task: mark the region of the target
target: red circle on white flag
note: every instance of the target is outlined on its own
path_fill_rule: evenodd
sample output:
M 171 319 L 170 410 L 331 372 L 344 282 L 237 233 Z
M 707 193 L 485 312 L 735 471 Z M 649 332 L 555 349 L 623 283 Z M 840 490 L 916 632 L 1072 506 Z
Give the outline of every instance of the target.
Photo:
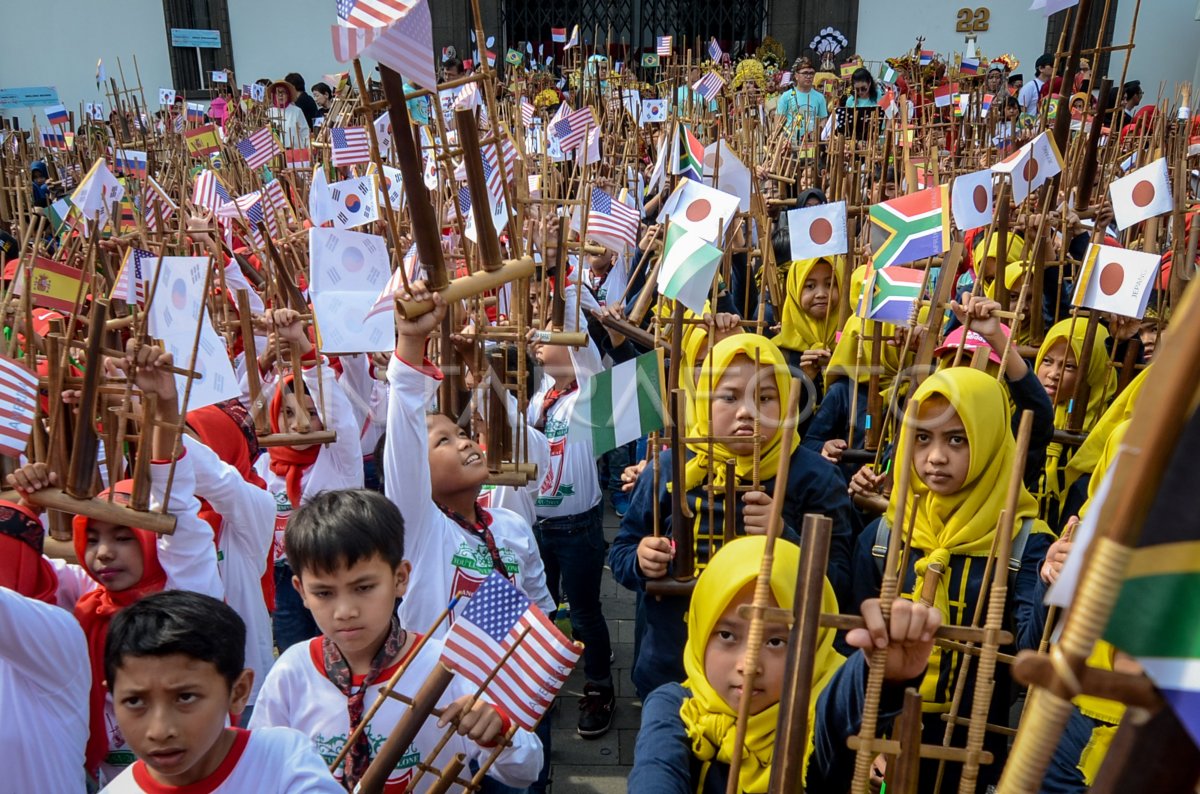
M 1148 206 L 1155 200 L 1156 194 L 1156 189 L 1154 184 L 1148 180 L 1140 180 L 1134 187 L 1131 194 L 1131 199 L 1134 205 L 1139 208 L 1144 208 Z
M 705 199 L 699 199 L 689 204 L 685 211 L 685 217 L 692 222 L 699 222 L 705 220 L 711 212 L 712 208 L 711 203 Z
M 972 192 L 972 199 L 973 205 L 977 212 L 983 212 L 987 209 L 989 196 L 986 188 L 982 185 L 977 185 Z
M 833 235 L 833 227 L 830 221 L 825 218 L 816 218 L 809 227 L 809 235 L 811 240 L 818 245 L 823 245 L 829 242 Z
M 1099 285 L 1102 292 L 1106 295 L 1111 296 L 1117 293 L 1120 289 L 1124 281 L 1125 275 L 1123 267 L 1119 262 L 1110 262 L 1103 267 L 1100 273 L 1099 280 Z
M 1031 156 L 1023 168 L 1023 177 L 1028 182 L 1033 182 L 1039 172 L 1039 165 L 1036 159 Z

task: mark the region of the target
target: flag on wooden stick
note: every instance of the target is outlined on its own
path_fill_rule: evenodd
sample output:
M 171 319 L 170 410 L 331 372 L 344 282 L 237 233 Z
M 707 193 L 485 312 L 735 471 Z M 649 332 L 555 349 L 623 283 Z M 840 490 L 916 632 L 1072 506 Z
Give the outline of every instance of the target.
M 588 379 L 587 386 L 577 402 L 570 423 L 570 433 L 586 436 L 591 440 L 593 454 L 601 455 L 664 427 L 663 350 L 659 348 L 600 372 Z

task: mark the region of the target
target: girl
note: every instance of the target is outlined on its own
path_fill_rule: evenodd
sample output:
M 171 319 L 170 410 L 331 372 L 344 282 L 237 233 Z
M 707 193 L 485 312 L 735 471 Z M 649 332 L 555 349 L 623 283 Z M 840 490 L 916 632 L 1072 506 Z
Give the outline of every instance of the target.
M 726 461 L 736 461 L 735 477 L 741 490 L 734 505 L 737 534 L 764 534 L 777 472 L 783 454 L 792 455 L 784 510 L 785 536 L 796 540 L 804 513 L 820 513 L 832 519 L 834 531 L 828 576 L 836 591 L 847 592 L 851 523 L 849 502 L 841 478 L 830 464 L 811 451 L 800 448 L 796 433 L 785 439 L 780 417 L 788 400 L 791 377 L 782 353 L 773 343 L 755 334 L 736 334 L 713 346 L 697 378 L 697 394 L 689 415 L 688 439 L 744 437 L 739 441 L 687 444 L 684 476 L 686 505 L 690 511 L 696 559 L 702 569 L 722 541 L 726 503 Z M 634 488 L 629 509 L 610 551 L 609 564 L 618 583 L 642 594 L 649 580 L 666 577 L 675 551 L 670 517 L 672 513 L 671 456 L 669 451 L 660 453 L 658 485 L 652 466 L 642 472 Z M 684 680 L 682 652 L 686 639 L 687 594 L 641 598 L 638 617 L 645 627 L 632 673 L 637 692 L 643 697 L 662 684 Z M 653 537 L 656 511 L 664 534 Z M 753 440 L 756 429 L 765 439 L 757 451 Z M 749 489 L 756 473 L 762 490 Z M 715 496 L 706 487 L 711 473 Z M 676 576 L 688 577 L 693 571 L 676 571 Z
M 830 359 L 837 335 L 842 293 L 841 284 L 842 256 L 801 260 L 793 263 L 788 270 L 786 298 L 783 310 L 781 332 L 772 340 L 783 350 L 791 365 L 802 370 L 818 387 L 819 394 L 823 369 Z
M 735 539 L 719 551 L 697 581 L 688 613 L 688 631 L 684 657 L 687 681 L 660 686 L 645 699 L 628 790 L 661 794 L 719 793 L 726 790 L 730 761 L 735 751 L 736 717 L 742 690 L 749 619 L 739 614 L 739 606 L 750 605 L 766 542 L 762 536 Z M 821 629 L 818 636 L 809 707 L 809 731 L 803 777 L 809 791 L 846 791 L 851 783 L 854 756 L 845 741 L 859 730 L 867 664 L 865 655 L 856 653 L 847 661 L 833 648 L 833 630 Z M 757 669 L 737 790 L 754 794 L 768 790 L 788 648 L 788 625 L 767 623 Z M 880 711 L 883 724 L 899 711 L 904 683 L 922 675 L 940 616 L 937 611 L 897 599 L 892 616 L 908 620 L 904 634 L 890 632 L 883 624 L 877 601 L 863 605 L 868 628 L 851 631 L 846 638 L 853 647 L 865 648 L 891 644 Z M 775 544 L 771 583 L 772 605 L 791 610 L 796 593 L 800 548 L 782 539 Z M 823 612 L 837 612 L 836 598 L 826 579 L 822 603 Z
M 1017 450 L 1007 422 L 996 420 L 1009 414 L 1003 386 L 985 372 L 961 367 L 936 372 L 913 393 L 918 421 L 912 444 L 912 486 L 905 515 L 913 526 L 903 591 L 915 599 L 925 573 L 935 561 L 945 567 L 934 600 L 946 624 L 961 625 L 971 622 L 980 593 L 983 574 L 1006 495 L 1007 485 Z M 999 563 L 1010 578 L 1007 622 L 1015 621 L 1016 649 L 1037 647 L 1046 617 L 1042 599 L 1044 587 L 1037 570 L 1053 538 L 1047 526 L 1037 519 L 1037 503 L 1023 486 L 1017 502 L 1011 560 Z M 893 491 L 886 515 L 860 535 L 854 558 L 854 606 L 878 595 L 882 577 L 882 557 L 895 524 L 898 495 Z M 923 741 L 940 744 L 946 728 L 939 714 L 948 711 L 960 667 L 960 658 L 935 648 L 921 688 L 926 715 Z M 1010 700 L 1008 671 L 999 667 L 988 722 L 1007 725 Z M 983 747 L 997 754 L 995 763 L 981 770 L 981 787 L 999 774 L 1006 748 L 1004 738 L 990 733 Z M 969 681 L 959 715 L 970 714 L 973 687 Z M 931 785 L 937 775 L 922 762 L 921 780 Z M 908 453 L 902 439 L 895 459 L 905 461 Z M 949 767 L 950 777 L 957 778 L 958 766 Z
M 1038 378 L 1054 406 L 1054 427 L 1058 430 L 1068 430 L 1079 378 L 1079 364 L 1082 360 L 1088 325 L 1086 321 L 1072 318 L 1061 321 L 1049 330 L 1035 360 L 1035 369 Z M 1108 332 L 1102 327 L 1096 326 L 1086 372 L 1082 373 L 1086 384 L 1086 404 L 1080 432 L 1087 433 L 1095 426 L 1116 389 L 1116 378 L 1107 350 Z M 1052 526 L 1061 527 L 1059 510 L 1064 494 L 1065 463 L 1070 459 L 1062 444 L 1054 442 L 1048 446 L 1043 487 L 1043 517 Z

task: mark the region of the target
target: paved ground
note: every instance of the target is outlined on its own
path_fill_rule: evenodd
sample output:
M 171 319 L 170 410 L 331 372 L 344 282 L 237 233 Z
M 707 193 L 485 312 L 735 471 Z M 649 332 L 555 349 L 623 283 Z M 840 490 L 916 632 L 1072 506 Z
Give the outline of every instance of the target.
M 612 731 L 599 739 L 583 740 L 575 733 L 579 700 L 585 682 L 580 664 L 560 694 L 553 716 L 552 741 L 552 791 L 556 794 L 625 794 L 627 777 L 633 763 L 633 750 L 640 719 L 640 702 L 635 699 L 630 674 L 633 658 L 634 598 L 632 592 L 620 587 L 606 570 L 602 591 L 604 611 L 609 626 L 615 653 L 614 669 L 617 697 L 617 707 Z M 610 542 L 616 534 L 619 520 L 609 507 L 604 520 L 606 536 Z

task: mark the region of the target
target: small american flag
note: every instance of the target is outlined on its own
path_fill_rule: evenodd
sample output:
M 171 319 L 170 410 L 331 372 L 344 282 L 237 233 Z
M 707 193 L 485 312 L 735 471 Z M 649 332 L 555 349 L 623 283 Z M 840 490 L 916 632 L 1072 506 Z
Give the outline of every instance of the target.
M 615 199 L 605 191 L 593 187 L 587 220 L 587 236 L 621 247 L 635 248 L 640 221 L 638 211 Z
M 109 298 L 122 300 L 129 304 L 135 304 L 143 309 L 146 303 L 148 278 L 147 274 L 157 260 L 157 256 L 152 252 L 130 247 L 126 254 Z
M 405 2 L 398 0 L 337 0 L 337 13 L 340 24 L 332 28 L 335 57 L 342 62 L 364 54 L 395 70 L 409 80 L 432 90 L 436 90 L 437 82 L 433 55 L 432 22 L 428 3 L 424 0 Z M 343 34 L 338 28 L 344 26 L 371 31 L 365 34 Z
M 714 98 L 718 95 L 725 84 L 725 80 L 716 71 L 709 71 L 693 84 L 692 88 L 703 98 L 705 102 L 712 102 Z
M 673 42 L 673 37 L 669 35 L 664 36 L 660 36 L 656 38 L 656 52 L 661 57 L 668 57 L 672 54 Z
M 147 227 L 151 231 L 156 231 L 160 222 L 164 223 L 171 218 L 178 209 L 177 205 L 153 177 L 147 177 L 147 181 L 143 188 L 142 195 L 142 211 Z
M 711 38 L 708 48 L 708 52 L 711 58 L 715 62 L 719 62 L 723 55 L 723 51 L 715 38 Z
M 281 153 L 280 147 L 268 125 L 236 144 L 238 150 L 246 161 L 248 167 L 254 171 L 264 166 L 273 157 Z
M 282 213 L 286 216 L 291 213 L 291 206 L 284 192 L 282 185 L 278 179 L 274 179 L 265 185 L 261 193 L 267 201 L 268 205 L 276 212 Z
M 192 203 L 213 211 L 218 214 L 225 205 L 231 201 L 231 197 L 226 189 L 217 178 L 215 173 L 207 169 L 197 175 L 194 185 Z
M 569 152 L 584 142 L 589 128 L 596 125 L 592 110 L 589 106 L 571 111 L 563 118 L 552 125 L 553 134 L 558 138 L 562 152 Z
M 525 126 L 530 126 L 534 121 L 536 110 L 534 105 L 526 98 L 522 97 L 520 101 L 520 111 L 522 122 Z
M 37 376 L 22 366 L 18 361 L 0 355 L 0 453 L 6 456 L 18 457 L 24 453 L 32 430 L 37 407 L 38 387 Z
M 403 16 L 411 4 L 397 0 L 337 0 L 336 6 L 338 18 L 353 27 L 373 28 L 382 27 L 390 24 Z
M 332 154 L 332 164 L 336 167 L 358 164 L 370 161 L 370 147 L 368 134 L 364 127 L 332 127 L 331 132 Z
M 441 663 L 481 687 L 495 669 L 496 675 L 488 685 L 488 699 L 506 711 L 518 725 L 527 730 L 533 729 L 569 676 L 581 653 L 581 647 L 569 641 L 536 606 L 499 573 L 493 572 L 478 588 L 446 637 Z M 515 646 L 515 650 L 502 665 L 505 654 Z

